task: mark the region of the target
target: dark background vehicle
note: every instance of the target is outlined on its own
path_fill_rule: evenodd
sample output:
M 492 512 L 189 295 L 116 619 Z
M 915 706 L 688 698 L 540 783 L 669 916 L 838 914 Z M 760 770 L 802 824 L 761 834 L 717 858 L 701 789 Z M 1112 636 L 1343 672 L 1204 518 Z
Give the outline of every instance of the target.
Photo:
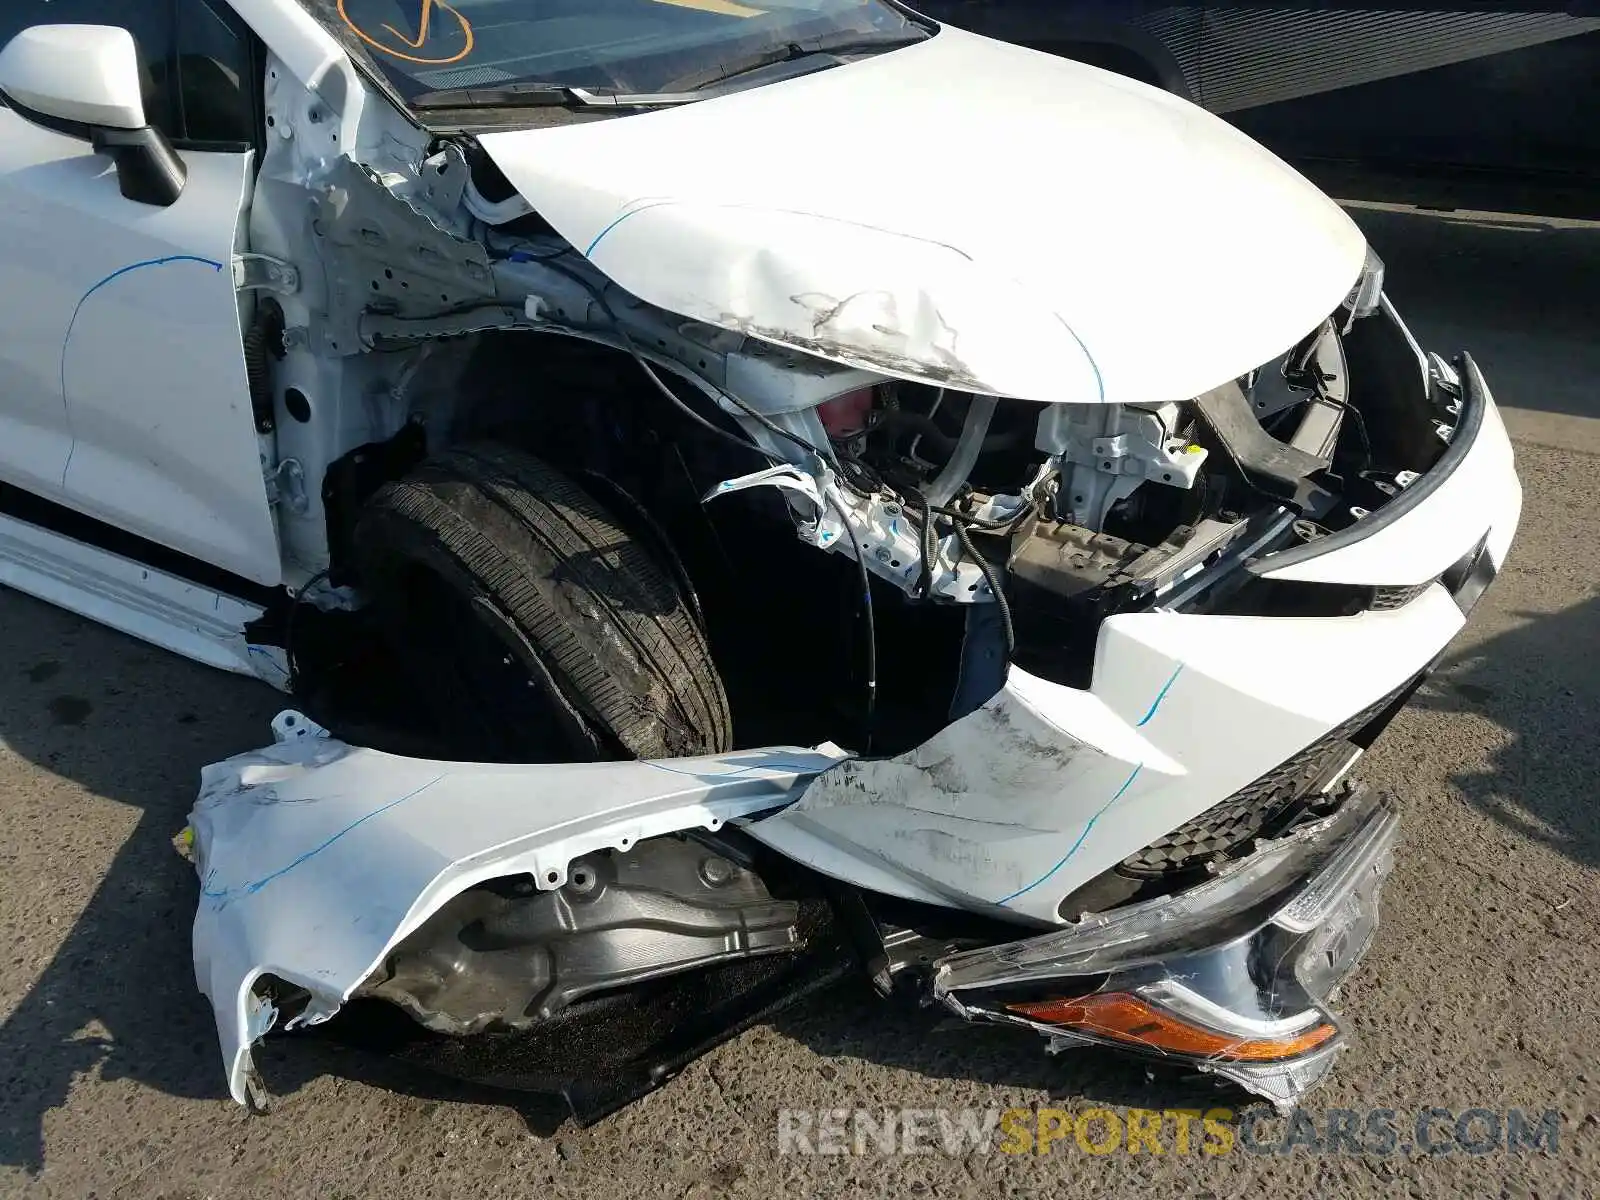
M 1600 3 L 1595 0 L 1415 0 L 1368 3 L 1199 1 L 1175 6 L 1140 0 L 924 0 L 921 11 L 982 33 L 1103 67 L 1167 88 L 1220 114 L 1340 196 L 1465 207 L 1497 207 L 1588 216 L 1600 209 Z

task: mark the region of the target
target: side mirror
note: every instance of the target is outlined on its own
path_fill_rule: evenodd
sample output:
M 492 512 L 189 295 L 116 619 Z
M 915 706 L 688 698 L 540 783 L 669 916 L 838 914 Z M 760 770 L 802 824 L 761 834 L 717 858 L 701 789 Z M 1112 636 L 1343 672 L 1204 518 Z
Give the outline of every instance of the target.
M 186 179 L 186 167 L 161 132 L 145 123 L 137 50 L 131 34 L 121 27 L 61 24 L 32 26 L 21 31 L 0 51 L 0 92 L 24 117 L 54 126 L 64 123 L 86 132 L 96 152 L 108 154 L 116 164 L 121 192 L 129 200 L 166 207 L 179 199 Z

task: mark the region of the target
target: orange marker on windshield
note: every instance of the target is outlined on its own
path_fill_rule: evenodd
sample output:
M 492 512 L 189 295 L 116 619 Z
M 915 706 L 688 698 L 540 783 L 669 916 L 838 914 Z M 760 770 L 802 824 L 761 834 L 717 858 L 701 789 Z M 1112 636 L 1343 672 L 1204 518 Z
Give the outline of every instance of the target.
M 460 50 L 446 57 L 423 57 L 398 49 L 379 40 L 358 26 L 346 11 L 346 0 L 337 0 L 337 10 L 342 20 L 363 42 L 392 57 L 421 65 L 445 65 L 465 59 L 474 49 L 474 35 L 472 26 L 466 17 L 445 0 L 422 0 L 417 23 L 417 35 L 415 41 L 386 23 L 381 28 L 396 38 L 411 50 L 420 50 L 429 39 L 431 19 L 435 7 L 447 13 L 458 22 L 465 43 Z

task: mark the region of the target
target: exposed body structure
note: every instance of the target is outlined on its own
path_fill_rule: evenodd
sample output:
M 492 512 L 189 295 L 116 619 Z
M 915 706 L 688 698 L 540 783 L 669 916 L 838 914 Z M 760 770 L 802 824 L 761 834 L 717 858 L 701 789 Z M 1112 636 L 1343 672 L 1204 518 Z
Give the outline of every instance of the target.
M 1397 817 L 1346 775 L 1449 642 L 1507 554 L 1521 504 L 1508 440 L 1477 366 L 1423 353 L 1383 293 L 1382 267 L 1342 212 L 1286 167 L 1212 117 L 1157 89 L 875 6 L 803 8 L 805 38 L 769 33 L 743 69 L 730 52 L 616 64 L 607 79 L 550 80 L 548 65 L 414 70 L 392 27 L 308 0 L 237 0 L 260 60 L 260 141 L 232 152 L 183 149 L 143 122 L 127 34 L 107 27 L 36 27 L 0 53 L 0 201 L 0 248 L 9 295 L 36 284 L 42 352 L 6 343 L 0 467 L 14 515 L 0 517 L 0 579 L 172 649 L 295 692 L 272 747 L 208 768 L 192 823 L 202 884 L 194 953 L 238 1099 L 256 1091 L 248 1048 L 274 1024 L 323 1021 L 356 996 L 393 1002 L 419 1023 L 414 1055 L 460 1072 L 474 1039 L 494 1037 L 516 1066 L 495 1072 L 601 1112 L 779 1003 L 855 968 L 968 1016 L 1173 1057 L 1287 1100 L 1319 1077 L 1341 1040 L 1326 997 L 1366 948 Z M 48 277 L 31 253 L 51 187 L 104 218 Z M 465 2 L 435 13 L 438 64 L 492 49 Z M 607 1044 L 611 1062 L 562 1060 L 577 1030 Z M 88 54 L 102 74 L 73 82 L 66 63 Z

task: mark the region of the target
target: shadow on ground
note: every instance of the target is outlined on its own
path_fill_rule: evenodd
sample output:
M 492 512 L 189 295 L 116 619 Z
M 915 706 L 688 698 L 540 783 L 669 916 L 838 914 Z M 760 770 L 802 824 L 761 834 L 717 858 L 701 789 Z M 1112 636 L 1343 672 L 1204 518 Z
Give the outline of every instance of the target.
M 0 1029 L 0 1162 L 37 1169 L 43 1162 L 41 1127 L 45 1112 L 65 1102 L 75 1077 L 95 1070 L 105 1079 L 127 1078 L 166 1093 L 202 1098 L 220 1095 L 215 1032 L 209 1009 L 194 988 L 189 946 L 195 884 L 192 869 L 171 846 L 195 796 L 200 766 L 265 740 L 276 703 L 268 688 L 204 669 L 23 596 L 0 589 L 0 739 L 10 751 L 65 780 L 11 770 L 12 787 L 0 805 L 0 852 L 13 864 L 3 886 L 16 964 L 23 946 L 47 942 L 54 955 Z M 65 938 L 55 931 L 85 876 L 99 880 Z M 19 875 L 43 865 L 52 879 Z M 132 811 L 107 819 L 112 804 Z
M 47 1112 L 63 1104 L 80 1075 L 132 1082 L 180 1098 L 228 1101 L 211 1009 L 194 984 L 190 938 L 197 888 L 193 869 L 172 846 L 195 798 L 201 766 L 270 741 L 270 719 L 287 701 L 264 685 L 204 668 L 8 590 L 0 589 L 0 741 L 10 753 L 43 767 L 63 783 L 34 774 L 40 788 L 0 796 L 0 863 L 9 869 L 0 891 L 15 947 L 48 941 L 54 953 L 0 1030 L 0 1163 L 37 1171 L 45 1162 L 43 1126 Z M 390 1066 L 381 1059 L 312 1035 L 271 1040 L 261 1055 L 269 1086 L 282 1095 L 323 1074 L 343 1075 L 429 1099 L 505 1102 L 506 1097 Z M 63 891 L 86 876 L 99 880 L 64 938 L 58 935 Z M 131 833 L 106 833 L 110 804 L 127 808 Z M 549 1106 L 535 1101 L 525 1107 L 531 1128 L 552 1126 Z M 19 877 L 19 865 L 34 871 L 42 861 L 61 882 Z
M 970 1025 L 902 1000 L 888 1001 L 878 996 L 865 981 L 847 981 L 824 990 L 768 1019 L 766 1026 L 824 1058 L 855 1059 L 912 1072 L 927 1078 L 1044 1092 L 1053 1097 L 1083 1096 L 1098 1104 L 1149 1108 L 1247 1106 L 1251 1100 L 1242 1091 L 1216 1079 L 1140 1061 L 1097 1048 L 1084 1048 L 1058 1057 L 1047 1054 L 1043 1040 L 1026 1030 Z M 337 1025 L 329 1030 L 269 1039 L 256 1056 L 270 1090 L 287 1097 L 321 1074 L 333 1074 L 413 1096 L 470 1103 L 491 1103 L 511 1107 L 536 1135 L 551 1136 L 571 1115 L 560 1097 L 458 1082 L 371 1050 L 363 1033 Z
M 1594 803 L 1595 780 L 1600 779 L 1600 760 L 1592 730 L 1600 710 L 1600 592 L 1556 614 L 1509 614 L 1522 623 L 1486 642 L 1452 656 L 1412 702 L 1414 707 L 1443 712 L 1470 712 L 1484 717 L 1511 735 L 1490 757 L 1488 769 L 1459 772 L 1451 778 L 1469 804 L 1529 840 L 1544 844 L 1582 865 L 1600 866 L 1600 810 Z

